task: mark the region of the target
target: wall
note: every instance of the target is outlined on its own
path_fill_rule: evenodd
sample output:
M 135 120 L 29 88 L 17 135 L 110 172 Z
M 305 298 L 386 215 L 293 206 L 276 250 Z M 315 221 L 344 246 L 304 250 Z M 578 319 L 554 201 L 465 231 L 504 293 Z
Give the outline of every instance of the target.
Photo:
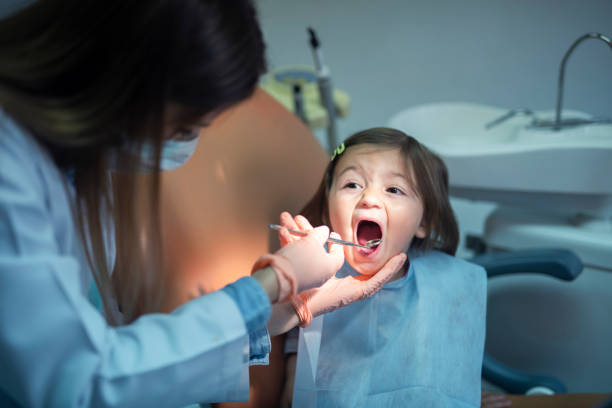
M 510 108 L 527 107 L 537 109 L 554 109 L 559 65 L 564 53 L 575 39 L 586 32 L 595 31 L 612 36 L 612 0 L 575 1 L 481 0 L 462 2 L 450 0 L 415 1 L 311 0 L 258 0 L 260 15 L 268 48 L 270 69 L 293 64 L 314 64 L 307 40 L 306 27 L 311 26 L 317 31 L 336 86 L 348 92 L 352 99 L 352 111 L 349 117 L 339 122 L 339 131 L 344 135 L 369 127 L 385 124 L 391 115 L 411 105 L 441 101 L 469 101 Z M 566 107 L 601 115 L 612 115 L 612 80 L 609 75 L 612 69 L 612 52 L 602 42 L 590 40 L 580 45 L 568 63 L 566 75 Z

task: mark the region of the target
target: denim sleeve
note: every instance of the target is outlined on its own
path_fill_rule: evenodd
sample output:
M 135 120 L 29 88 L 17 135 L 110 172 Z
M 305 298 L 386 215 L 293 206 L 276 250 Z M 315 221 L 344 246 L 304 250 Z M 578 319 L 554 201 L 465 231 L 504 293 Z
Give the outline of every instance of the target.
M 224 287 L 222 290 L 234 300 L 242 314 L 249 334 L 250 356 L 249 365 L 267 365 L 269 362 L 269 354 L 271 350 L 271 345 L 268 331 L 266 325 L 271 313 L 271 306 L 267 295 L 260 284 L 253 277 L 243 277 L 237 281 Z
M 250 346 L 249 365 L 269 365 L 269 354 L 271 350 L 271 344 L 268 331 L 265 325 L 260 328 L 252 332 L 249 332 L 249 344 Z

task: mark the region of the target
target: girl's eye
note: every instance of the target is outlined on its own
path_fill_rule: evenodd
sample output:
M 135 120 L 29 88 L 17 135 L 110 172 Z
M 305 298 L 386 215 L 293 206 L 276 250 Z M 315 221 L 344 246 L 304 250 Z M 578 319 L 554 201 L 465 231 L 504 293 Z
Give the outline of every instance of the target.
M 353 182 L 347 182 L 349 183 L 345 183 L 344 188 L 348 188 L 353 189 L 359 188 L 359 185 L 357 183 Z
M 387 187 L 387 192 L 392 193 L 390 194 L 394 194 L 403 195 L 404 194 L 402 190 L 400 188 L 396 187 L 389 187 L 388 189 Z

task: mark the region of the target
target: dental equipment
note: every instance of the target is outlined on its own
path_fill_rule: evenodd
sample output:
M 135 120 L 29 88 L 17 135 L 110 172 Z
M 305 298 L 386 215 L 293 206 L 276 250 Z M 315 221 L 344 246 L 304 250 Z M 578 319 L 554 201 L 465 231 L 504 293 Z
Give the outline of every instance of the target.
M 308 125 L 304 105 L 304 103 L 301 85 L 297 83 L 293 85 L 293 90 L 294 112 L 296 115 L 304 124 Z
M 321 103 L 326 109 L 328 118 L 327 129 L 327 135 L 328 151 L 331 153 L 338 143 L 335 122 L 336 110 L 332 94 L 332 86 L 330 72 L 329 68 L 325 65 L 319 40 L 313 28 L 308 27 L 308 31 L 310 39 L 315 65 L 317 72 L 317 81 L 319 89 Z
M 330 237 L 327 240 L 328 242 L 332 242 L 344 245 L 353 246 L 368 249 L 370 249 L 375 246 L 379 245 L 382 241 L 382 239 L 375 239 L 367 241 L 364 245 Z M 307 233 L 297 230 L 286 228 L 290 233 L 301 236 L 306 236 Z M 283 226 L 275 224 L 268 224 L 269 228 L 276 230 L 282 230 Z

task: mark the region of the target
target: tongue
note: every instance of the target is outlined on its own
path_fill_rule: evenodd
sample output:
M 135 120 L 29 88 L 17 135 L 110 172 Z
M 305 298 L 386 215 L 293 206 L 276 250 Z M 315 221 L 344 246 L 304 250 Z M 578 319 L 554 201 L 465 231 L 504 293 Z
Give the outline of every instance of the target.
M 359 224 L 358 231 L 358 240 L 359 244 L 363 245 L 368 241 L 381 238 L 381 232 L 380 228 L 376 223 L 372 222 L 364 221 Z

